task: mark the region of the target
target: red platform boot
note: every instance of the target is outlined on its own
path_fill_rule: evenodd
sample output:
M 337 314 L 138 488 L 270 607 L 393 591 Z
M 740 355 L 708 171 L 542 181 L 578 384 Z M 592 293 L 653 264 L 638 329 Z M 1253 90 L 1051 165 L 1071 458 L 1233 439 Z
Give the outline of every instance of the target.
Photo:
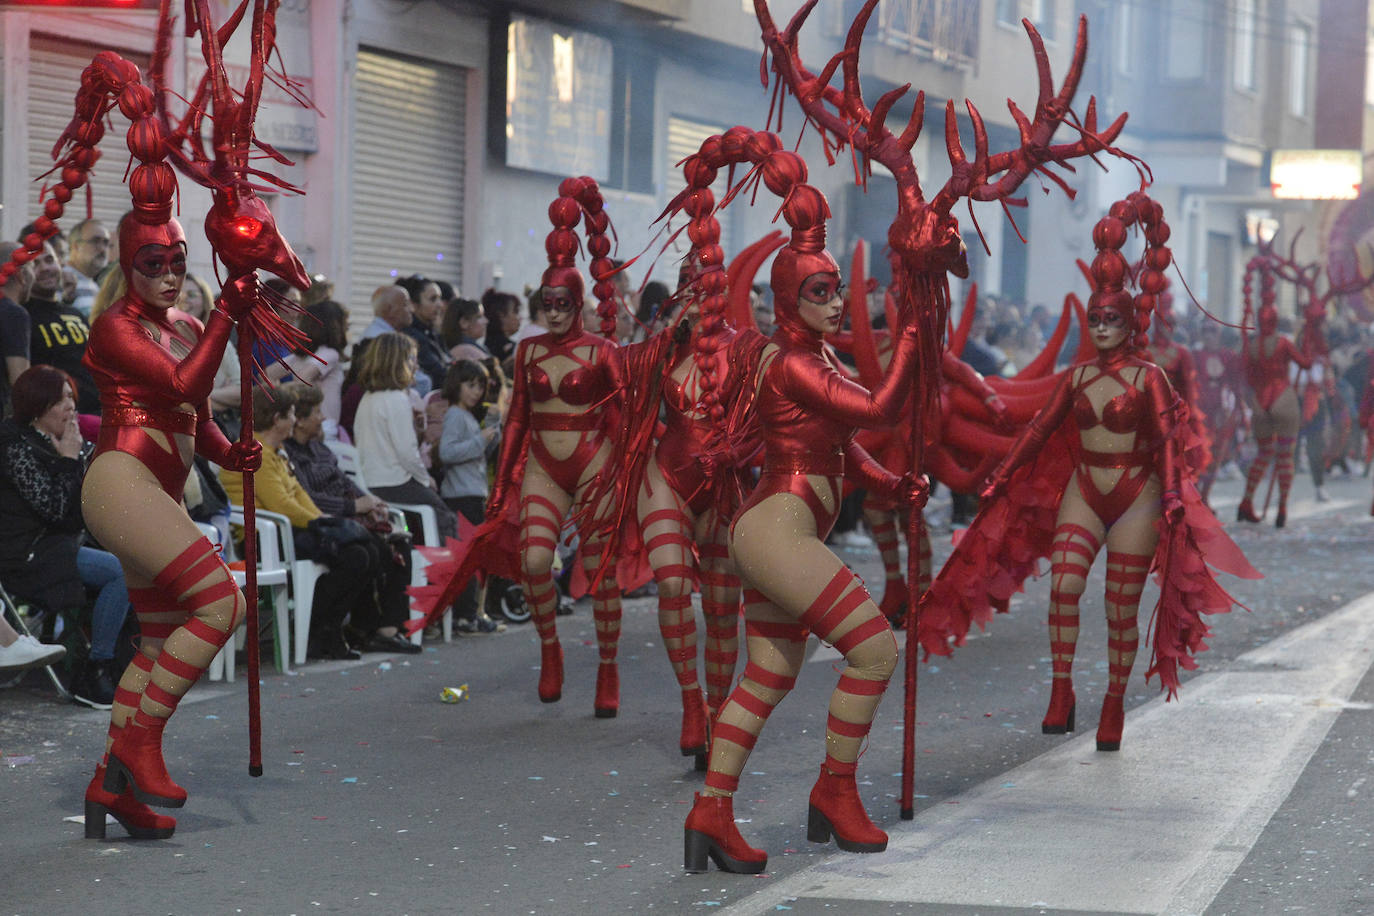
M 617 664 L 613 661 L 607 662 L 603 661 L 598 667 L 596 686 L 596 695 L 594 703 L 595 717 L 600 718 L 612 718 L 617 716 L 619 704 L 619 684 Z
M 1047 712 L 1042 722 L 1042 734 L 1062 734 L 1074 731 L 1075 723 L 1076 699 L 1070 677 L 1054 677 L 1052 681 L 1052 692 Z
M 563 655 L 560 643 L 541 643 L 541 665 L 538 692 L 541 702 L 550 703 L 558 701 L 561 697 L 561 690 L 563 679 Z
M 723 871 L 740 874 L 759 874 L 767 865 L 767 854 L 762 850 L 748 846 L 736 827 L 733 813 L 732 798 L 696 793 L 694 806 L 684 824 L 684 870 L 694 874 L 707 872 L 707 856 Z
M 1261 520 L 1260 516 L 1255 513 L 1251 499 L 1246 496 L 1239 504 L 1237 510 L 1237 521 L 1253 523 L 1259 523 Z
M 885 851 L 888 841 L 887 834 L 876 827 L 869 818 L 858 795 L 854 772 L 855 764 L 845 764 L 828 758 L 811 793 L 808 820 L 808 841 L 826 844 L 833 835 L 840 849 L 850 852 L 869 853 Z M 849 771 L 835 774 L 834 769 Z
M 137 801 L 160 807 L 182 807 L 187 799 L 187 791 L 173 781 L 167 771 L 162 754 L 162 737 L 167 720 L 149 716 L 140 710 L 125 726 L 117 731 L 107 756 L 108 762 L 102 788 L 115 795 L 122 795 L 128 787 Z
M 1120 748 L 1124 723 L 1123 696 L 1107 694 L 1104 698 L 1099 725 L 1096 737 L 1097 751 L 1118 751 Z
M 704 755 L 707 750 L 707 715 L 705 701 L 699 688 L 694 686 L 682 691 L 683 712 L 680 739 L 680 751 L 683 756 L 695 756 Z
M 173 817 L 158 814 L 150 808 L 136 800 L 128 788 L 118 794 L 106 791 L 104 787 L 108 767 L 103 763 L 97 766 L 94 777 L 86 790 L 85 799 L 85 839 L 106 839 L 106 813 L 113 815 L 133 839 L 165 839 L 172 836 L 176 827 L 176 821 Z

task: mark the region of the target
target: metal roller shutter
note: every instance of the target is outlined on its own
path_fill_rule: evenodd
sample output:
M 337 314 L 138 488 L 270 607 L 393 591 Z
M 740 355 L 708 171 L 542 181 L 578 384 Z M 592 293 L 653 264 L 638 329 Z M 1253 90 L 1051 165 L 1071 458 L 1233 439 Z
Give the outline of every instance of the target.
M 664 185 L 668 199 L 672 199 L 686 184 L 681 165 L 682 160 L 698 152 L 702 143 L 711 136 L 724 133 L 727 128 L 670 115 L 668 120 L 667 143 L 667 158 Z M 731 211 L 727 209 L 716 214 L 720 227 L 720 242 L 727 264 L 738 252 L 732 246 Z M 711 188 L 718 205 L 726 190 L 728 170 L 722 168 Z M 685 234 L 680 237 L 682 248 L 679 256 L 686 256 L 688 245 Z M 748 168 L 744 165 L 736 168 L 736 177 L 741 179 Z
M 355 335 L 372 320 L 370 297 L 378 286 L 414 273 L 460 285 L 463 272 L 462 257 L 464 197 L 466 73 L 464 69 L 360 48 L 356 73 L 352 196 L 351 290 L 349 294 L 350 330 Z
M 28 101 L 29 134 L 27 155 L 30 184 L 25 199 L 27 223 L 41 214 L 39 195 L 44 185 L 57 183 L 57 176 L 35 181 L 53 166 L 52 147 L 73 116 L 75 98 L 83 71 L 103 48 L 35 34 L 31 43 L 30 95 Z M 131 199 L 123 182 L 130 155 L 125 141 L 130 122 L 115 108 L 111 113 L 111 123 L 99 145 L 102 155 L 91 174 L 90 184 L 94 215 L 102 220 L 113 236 L 118 219 L 131 207 Z M 77 192 L 59 224 L 65 233 L 86 216 L 86 192 L 84 188 Z M 120 54 L 146 71 L 149 59 L 144 54 L 120 50 Z

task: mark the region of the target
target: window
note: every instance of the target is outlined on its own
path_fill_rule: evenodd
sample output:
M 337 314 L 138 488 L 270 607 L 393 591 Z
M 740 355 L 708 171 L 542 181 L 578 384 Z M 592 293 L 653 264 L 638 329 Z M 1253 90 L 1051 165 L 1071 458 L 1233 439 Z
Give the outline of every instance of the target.
M 999 24 L 1019 25 L 1021 17 L 1019 0 L 997 0 L 996 7 L 996 17 Z
M 1256 33 L 1257 23 L 1256 0 L 1236 0 L 1234 9 L 1235 13 L 1233 70 L 1233 83 L 1237 89 L 1252 90 L 1256 88 Z
M 1043 38 L 1047 41 L 1054 41 L 1056 37 L 1056 0 L 1032 0 L 1032 11 L 1030 17 Z
M 1209 0 L 1169 0 L 1165 37 L 1165 70 L 1167 78 L 1183 81 L 1201 80 L 1205 72 L 1207 11 L 1206 5 Z M 1242 3 L 1254 0 L 1237 0 Z
M 1133 74 L 1132 53 L 1132 47 L 1135 29 L 1135 8 L 1133 4 L 1123 3 L 1116 7 L 1115 61 L 1118 72 L 1123 75 L 1129 75 Z
M 1289 30 L 1290 67 L 1289 86 L 1289 112 L 1296 117 L 1306 117 L 1308 113 L 1309 71 L 1311 40 L 1311 27 L 1302 23 L 1294 23 Z

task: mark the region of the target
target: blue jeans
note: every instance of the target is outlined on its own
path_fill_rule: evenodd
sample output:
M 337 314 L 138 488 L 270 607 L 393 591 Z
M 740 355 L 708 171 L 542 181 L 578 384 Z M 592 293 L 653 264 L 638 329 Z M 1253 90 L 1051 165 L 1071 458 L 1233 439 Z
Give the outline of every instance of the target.
M 105 551 L 84 546 L 79 549 L 77 560 L 78 573 L 83 584 L 99 590 L 93 606 L 91 658 L 97 660 L 113 659 L 117 640 L 130 607 L 123 569 L 115 556 Z

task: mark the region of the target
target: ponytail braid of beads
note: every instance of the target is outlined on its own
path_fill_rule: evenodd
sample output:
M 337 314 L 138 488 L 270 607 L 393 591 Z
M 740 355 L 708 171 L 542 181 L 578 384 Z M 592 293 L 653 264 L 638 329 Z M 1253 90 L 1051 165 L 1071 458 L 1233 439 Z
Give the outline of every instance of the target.
M 57 163 L 48 174 L 58 173 L 61 182 L 54 186 L 32 233 L 26 236 L 9 261 L 0 266 L 0 284 L 5 283 L 15 270 L 41 252 L 45 242 L 58 232 L 57 222 L 77 190 L 87 183 L 90 172 L 102 154 L 96 147 L 105 134 L 104 118 L 116 105 L 131 122 L 126 143 L 138 163 L 128 181 L 133 198 L 134 212 L 139 222 L 164 224 L 171 221 L 172 204 L 177 190 L 176 174 L 164 160 L 169 152 L 161 123 L 157 116 L 154 92 L 142 84 L 138 67 L 111 51 L 101 51 L 83 71 L 74 106 L 74 116 L 54 146 L 53 156 Z M 121 260 L 134 254 L 121 246 Z
M 559 186 L 559 196 L 550 204 L 548 212 L 553 228 L 546 238 L 545 245 L 549 267 L 544 273 L 540 284 L 546 287 L 567 287 L 578 304 L 573 323 L 574 331 L 581 328 L 581 310 L 583 298 L 583 280 L 575 265 L 576 256 L 581 248 L 581 242 L 575 230 L 579 222 L 584 222 L 587 236 L 587 250 L 591 258 L 590 271 L 594 280 L 593 293 L 598 299 L 597 311 L 602 336 L 614 339 L 616 316 L 615 284 L 612 279 L 615 269 L 610 259 L 611 243 L 608 233 L 613 231 L 598 185 L 592 177 L 582 176 L 565 179 Z
M 1115 202 L 1093 229 L 1093 242 L 1098 251 L 1090 267 L 1094 288 L 1088 306 L 1114 307 L 1120 314 L 1132 316 L 1131 348 L 1143 350 L 1148 347 L 1148 333 L 1152 314 L 1157 306 L 1159 296 L 1167 288 L 1168 282 L 1165 272 L 1171 262 L 1171 252 L 1167 246 L 1170 230 L 1163 217 L 1162 207 L 1142 192 L 1134 192 L 1125 199 Z M 1133 278 L 1130 265 L 1121 252 L 1132 226 L 1143 232 L 1146 245 L 1140 268 L 1134 277 L 1138 292 L 1133 298 L 1126 287 Z

